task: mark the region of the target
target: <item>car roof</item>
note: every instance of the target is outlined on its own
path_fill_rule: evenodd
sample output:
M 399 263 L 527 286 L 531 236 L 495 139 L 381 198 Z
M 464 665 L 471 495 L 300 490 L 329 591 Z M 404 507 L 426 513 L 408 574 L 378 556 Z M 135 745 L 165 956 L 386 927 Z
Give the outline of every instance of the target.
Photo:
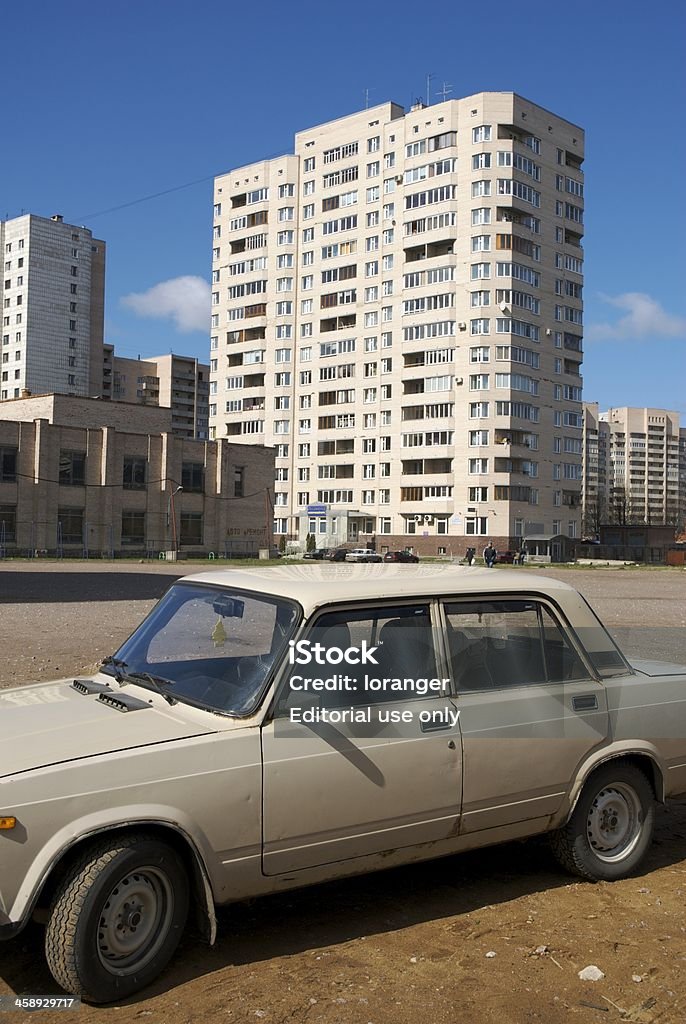
M 462 566 L 426 564 L 387 565 L 350 563 L 313 564 L 212 570 L 184 577 L 182 581 L 254 591 L 295 600 L 300 603 L 307 614 L 325 604 L 358 600 L 436 596 L 450 594 L 468 595 L 486 592 L 490 594 L 576 592 L 567 583 L 527 572 L 525 577 L 519 574 Z

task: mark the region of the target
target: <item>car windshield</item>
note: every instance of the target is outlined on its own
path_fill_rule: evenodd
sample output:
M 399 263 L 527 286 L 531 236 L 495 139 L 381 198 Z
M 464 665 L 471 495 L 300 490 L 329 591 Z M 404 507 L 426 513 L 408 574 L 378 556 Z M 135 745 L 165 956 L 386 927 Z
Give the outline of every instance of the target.
M 108 662 L 102 670 L 130 682 L 134 673 L 148 673 L 161 680 L 159 685 L 174 698 L 232 716 L 246 716 L 254 710 L 299 621 L 300 611 L 295 602 L 250 592 L 195 584 L 178 583 L 171 588 L 141 625 Z M 145 687 L 145 677 L 141 676 L 134 681 Z

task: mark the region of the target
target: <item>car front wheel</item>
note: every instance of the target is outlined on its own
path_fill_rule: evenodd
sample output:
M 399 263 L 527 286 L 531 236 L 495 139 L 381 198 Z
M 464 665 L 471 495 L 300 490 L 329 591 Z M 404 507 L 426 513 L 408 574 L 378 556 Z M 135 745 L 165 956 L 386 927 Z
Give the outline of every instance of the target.
M 605 880 L 610 881 L 629 876 L 638 868 L 645 857 L 651 844 L 654 825 L 654 796 L 652 788 L 644 773 L 635 766 L 623 763 L 610 763 L 597 770 L 586 783 L 574 811 L 566 825 L 552 834 L 550 838 L 552 849 L 557 859 L 567 870 L 593 881 Z
M 45 935 L 46 960 L 55 980 L 68 992 L 81 995 L 92 1003 L 104 1003 L 126 998 L 149 984 L 169 962 L 179 942 L 188 912 L 188 879 L 182 861 L 173 849 L 152 836 L 141 834 L 107 838 L 90 847 L 65 876 L 53 900 Z

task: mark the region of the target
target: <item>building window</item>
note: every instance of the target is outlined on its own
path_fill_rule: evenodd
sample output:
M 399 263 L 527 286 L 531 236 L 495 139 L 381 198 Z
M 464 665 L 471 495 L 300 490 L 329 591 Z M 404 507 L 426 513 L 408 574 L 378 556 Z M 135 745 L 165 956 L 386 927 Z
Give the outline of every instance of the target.
M 122 545 L 145 545 L 145 511 L 122 511 L 121 541 Z
M 465 520 L 465 534 L 473 536 L 486 536 L 488 533 L 488 517 L 470 517 Z
M 235 467 L 234 472 L 234 497 L 241 498 L 245 496 L 245 467 Z
M 82 509 L 60 507 L 58 510 L 58 539 L 61 533 L 61 540 L 63 544 L 83 544 L 83 517 L 84 513 Z
M 180 519 L 180 545 L 202 545 L 203 541 L 203 517 L 202 513 L 188 512 L 181 512 Z
M 16 482 L 18 448 L 2 447 L 0 450 L 0 482 Z
M 61 450 L 59 460 L 59 484 L 70 486 L 83 486 L 85 483 L 85 467 L 86 457 L 85 453 L 81 452 Z
M 202 463 L 183 462 L 182 467 L 182 474 L 181 485 L 184 491 L 188 493 L 203 493 L 204 489 L 204 467 Z
M 123 467 L 123 488 L 127 489 L 144 490 L 146 486 L 147 462 L 144 458 L 129 456 L 125 456 Z

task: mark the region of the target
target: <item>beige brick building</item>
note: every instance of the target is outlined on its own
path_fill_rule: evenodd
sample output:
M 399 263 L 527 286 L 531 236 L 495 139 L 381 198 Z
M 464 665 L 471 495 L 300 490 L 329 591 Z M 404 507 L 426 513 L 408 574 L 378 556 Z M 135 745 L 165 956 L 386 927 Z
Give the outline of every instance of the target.
M 681 427 L 678 412 L 648 407 L 620 407 L 601 412 L 597 403 L 584 403 L 584 467 L 583 512 L 584 534 L 598 535 L 600 525 L 668 524 L 684 530 L 686 511 L 686 428 Z
M 274 450 L 263 446 L 192 440 L 171 433 L 172 410 L 50 394 L 5 402 L 0 408 L 0 550 L 3 554 L 44 552 L 63 554 L 157 555 L 161 551 L 178 549 L 181 553 L 214 553 L 218 556 L 252 554 L 271 545 L 274 466 Z
M 580 128 L 511 92 L 484 93 L 409 110 L 390 102 L 296 134 L 294 153 L 235 169 L 215 179 L 212 305 L 210 435 L 276 445 L 275 532 L 301 539 L 315 527 L 325 544 L 344 539 L 366 542 L 373 536 L 381 547 L 411 546 L 423 553 L 459 553 L 492 537 L 498 547 L 516 547 L 525 535 L 556 534 L 579 536 L 582 450 L 581 406 L 584 134 Z

